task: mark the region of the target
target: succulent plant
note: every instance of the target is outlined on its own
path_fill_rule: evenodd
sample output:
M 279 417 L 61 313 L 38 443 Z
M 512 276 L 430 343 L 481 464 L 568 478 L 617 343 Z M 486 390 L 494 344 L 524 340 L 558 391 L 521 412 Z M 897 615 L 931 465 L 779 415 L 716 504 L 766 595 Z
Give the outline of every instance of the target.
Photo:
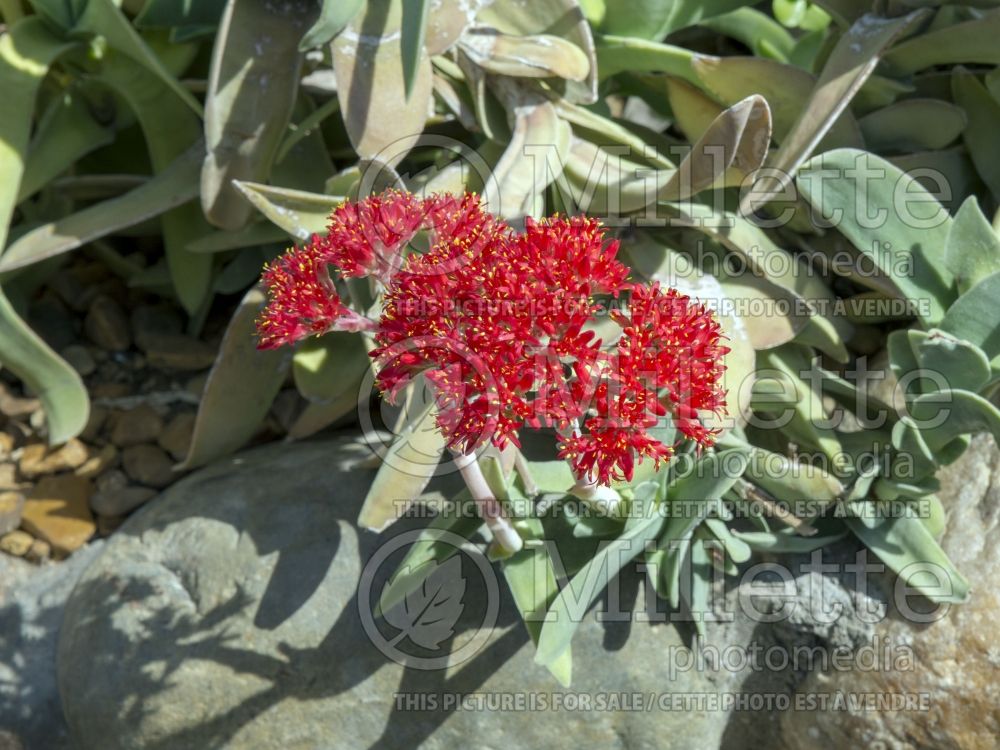
M 1000 240 L 988 215 L 1000 200 L 1000 166 L 994 132 L 1000 117 L 1000 11 L 989 4 L 651 0 L 338 1 L 259 4 L 31 0 L 31 15 L 17 1 L 0 3 L 8 29 L 0 37 L 0 81 L 10 104 L 0 111 L 0 282 L 0 359 L 42 397 L 53 442 L 77 433 L 86 421 L 87 395 L 75 373 L 28 328 L 18 311 L 40 277 L 71 250 L 132 231 L 163 232 L 163 264 L 129 280 L 177 297 L 197 325 L 214 293 L 243 292 L 203 398 L 188 467 L 238 449 L 252 435 L 288 374 L 310 404 L 290 432 L 301 438 L 356 412 L 372 381 L 371 336 L 323 327 L 293 351 L 255 348 L 255 322 L 265 299 L 256 272 L 288 244 L 326 235 L 333 211 L 390 187 L 419 195 L 480 193 L 485 206 L 516 229 L 556 212 L 604 219 L 637 283 L 657 284 L 712 303 L 725 335 L 729 420 L 705 419 L 720 431 L 715 450 L 679 453 L 667 466 L 641 462 L 629 480 L 610 482 L 619 503 L 602 515 L 571 492 L 577 480 L 564 460 L 492 449 L 476 463 L 525 546 L 513 555 L 493 547 L 543 663 L 568 683 L 573 623 L 620 568 L 641 555 L 655 590 L 673 607 L 703 613 L 716 570 L 732 575 L 754 552 L 811 551 L 853 533 L 906 582 L 935 601 L 961 601 L 970 588 L 936 544 L 944 515 L 933 472 L 958 457 L 975 431 L 1000 432 L 1000 415 L 991 402 L 1000 362 L 996 298 Z M 446 449 L 431 404 L 411 385 L 358 523 L 379 530 L 398 516 L 394 500 L 420 498 Z M 441 509 L 381 597 L 386 611 L 454 548 L 435 542 L 442 530 L 473 540 L 483 525 L 466 492 Z M 383 310 L 385 286 L 345 278 L 337 294 L 357 316 Z M 896 399 L 871 385 L 880 378 L 897 382 Z M 559 561 L 542 539 L 560 540 Z M 932 564 L 947 580 L 921 575 Z

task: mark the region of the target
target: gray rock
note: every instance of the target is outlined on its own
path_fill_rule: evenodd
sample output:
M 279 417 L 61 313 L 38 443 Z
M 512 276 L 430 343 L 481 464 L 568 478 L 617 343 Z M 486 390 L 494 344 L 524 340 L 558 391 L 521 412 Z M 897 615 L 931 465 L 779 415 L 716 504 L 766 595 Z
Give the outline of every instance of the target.
M 879 624 L 876 636 L 885 644 L 884 651 L 910 649 L 914 658 L 905 668 L 816 672 L 798 688 L 804 694 L 872 693 L 911 696 L 926 703 L 915 710 L 875 711 L 865 710 L 789 711 L 781 717 L 780 735 L 784 747 L 793 750 L 821 747 L 881 747 L 887 750 L 990 749 L 1000 746 L 1000 599 L 995 582 L 1000 579 L 1000 455 L 991 436 L 979 436 L 961 458 L 938 474 L 942 487 L 939 494 L 948 512 L 948 524 L 940 545 L 973 586 L 968 602 L 951 606 L 938 613 L 944 616 L 927 624 L 917 624 L 897 612 Z M 929 603 L 924 611 L 934 611 Z
M 36 565 L 0 554 L 0 738 L 6 732 L 12 737 L 18 737 L 26 750 L 69 750 L 73 749 L 62 714 L 56 679 L 56 643 L 66 600 L 83 571 L 96 557 L 104 543 L 99 541 L 84 547 L 62 562 Z M 13 739 L 10 747 L 18 747 Z M 6 747 L 1 739 L 0 747 Z
M 591 614 L 581 623 L 574 640 L 573 688 L 566 690 L 532 660 L 534 651 L 501 579 L 493 599 L 485 594 L 488 579 L 472 556 L 457 556 L 460 566 L 442 566 L 427 588 L 459 592 L 462 608 L 450 646 L 456 650 L 482 633 L 486 641 L 466 660 L 435 670 L 403 668 L 377 647 L 364 626 L 371 602 L 358 594 L 364 563 L 403 533 L 427 525 L 425 520 L 405 517 L 380 536 L 356 530 L 355 519 L 373 473 L 350 465 L 371 455 L 349 437 L 333 441 L 264 447 L 210 467 L 177 483 L 121 527 L 80 582 L 68 606 L 59 653 L 60 688 L 69 725 L 82 750 L 126 748 L 356 748 L 575 747 L 579 748 L 744 747 L 749 730 L 738 713 L 697 703 L 735 691 L 781 691 L 787 694 L 804 676 L 794 665 L 765 672 L 717 663 L 693 670 L 689 626 L 638 621 L 626 613 L 643 610 L 644 593 L 634 572 L 622 575 L 619 607 L 628 621 Z M 742 654 L 751 643 L 778 648 L 864 640 L 870 629 L 848 609 L 840 626 L 815 625 L 806 606 L 796 618 L 778 627 L 760 625 L 739 613 L 733 621 L 707 624 L 715 653 L 730 647 Z M 560 709 L 510 710 L 498 701 L 562 701 Z M 850 608 L 859 598 L 831 578 L 829 593 Z M 734 612 L 739 590 L 719 591 L 718 610 Z M 490 600 L 500 604 L 495 628 L 479 631 Z M 380 565 L 370 588 L 377 594 L 394 565 Z M 412 648 L 403 660 L 411 664 L 438 652 Z M 641 692 L 641 702 L 615 711 L 601 701 L 632 701 Z M 765 610 L 781 600 L 764 592 Z M 464 695 L 463 711 L 449 703 Z M 805 573 L 794 581 L 808 589 Z

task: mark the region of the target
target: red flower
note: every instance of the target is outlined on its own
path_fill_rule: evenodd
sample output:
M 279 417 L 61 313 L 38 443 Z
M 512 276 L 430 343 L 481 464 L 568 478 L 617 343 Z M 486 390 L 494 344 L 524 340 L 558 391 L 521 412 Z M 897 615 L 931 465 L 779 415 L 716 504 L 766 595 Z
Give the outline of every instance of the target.
M 584 217 L 526 220 L 525 232 L 517 233 L 482 209 L 478 196 L 434 196 L 425 200 L 394 190 L 340 207 L 332 214 L 328 234 L 282 256 L 263 273 L 270 300 L 259 322 L 261 348 L 273 347 L 332 330 L 375 329 L 377 384 L 390 400 L 421 373 L 434 386 L 439 426 L 451 448 L 468 454 L 489 441 L 502 449 L 524 427 L 554 427 L 560 432 L 560 451 L 581 478 L 606 484 L 615 479 L 631 479 L 636 460 L 668 460 L 675 447 L 659 441 L 651 430 L 668 414 L 679 432 L 704 447 L 713 444 L 715 433 L 700 423 L 699 413 L 723 411 L 721 329 L 708 309 L 674 290 L 626 283 L 628 269 L 617 260 L 618 242 L 608 242 L 600 222 Z M 373 276 L 386 288 L 382 312 L 377 324 L 346 307 L 337 296 L 328 267 L 333 266 L 342 277 Z M 603 308 L 596 297 L 631 292 L 628 311 L 611 313 L 623 332 L 609 351 L 589 328 Z M 406 251 L 410 245 L 427 247 L 424 253 Z
M 635 456 L 652 458 L 657 464 L 673 455 L 673 446 L 666 446 L 648 432 L 668 413 L 679 432 L 704 448 L 713 445 L 717 432 L 707 428 L 698 420 L 698 411 L 719 412 L 725 410 L 725 394 L 721 386 L 722 358 L 729 350 L 721 344 L 721 328 L 709 309 L 672 289 L 662 290 L 659 285 L 633 285 L 628 311 L 611 313 L 624 330 L 593 394 L 592 416 L 585 421 L 586 434 L 575 434 L 561 441 L 560 456 L 571 460 L 578 475 L 605 484 L 615 479 L 632 480 Z
M 276 348 L 309 336 L 324 333 L 331 329 L 339 318 L 352 314 L 342 303 L 322 262 L 318 260 L 314 245 L 287 252 L 266 267 L 262 277 L 270 299 L 258 322 L 259 349 Z
M 489 441 L 502 448 L 508 441 L 518 443 L 517 432 L 524 425 L 565 427 L 583 414 L 572 395 L 566 366 L 591 365 L 599 359 L 601 342 L 585 327 L 599 308 L 592 295 L 619 292 L 629 270 L 615 259 L 619 243 L 606 243 L 600 222 L 585 218 L 554 218 L 540 222 L 527 220 L 525 233 L 514 235 L 505 225 L 491 224 L 471 210 L 463 216 L 463 225 L 477 227 L 472 258 L 461 264 L 451 262 L 464 257 L 467 240 L 456 234 L 444 239 L 427 254 L 412 257 L 390 286 L 376 337 L 380 388 L 391 398 L 417 374 L 426 370 L 438 393 L 439 425 L 452 447 L 467 453 Z

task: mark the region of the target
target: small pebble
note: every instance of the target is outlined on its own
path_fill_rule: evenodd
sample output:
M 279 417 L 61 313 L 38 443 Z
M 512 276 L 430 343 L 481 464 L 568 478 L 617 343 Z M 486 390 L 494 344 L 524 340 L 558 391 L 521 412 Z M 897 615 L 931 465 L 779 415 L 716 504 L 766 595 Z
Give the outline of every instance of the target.
M 164 428 L 163 420 L 157 411 L 146 403 L 137 407 L 115 414 L 112 420 L 111 442 L 120 447 L 126 447 L 155 441 L 160 435 Z
M 123 453 L 123 466 L 126 474 L 135 482 L 157 488 L 163 488 L 175 481 L 180 476 L 173 471 L 173 462 L 166 452 L 157 446 L 145 444 L 126 448 Z
M 193 434 L 196 416 L 194 412 L 183 412 L 174 416 L 165 427 L 159 437 L 158 444 L 172 456 L 176 461 L 183 461 L 189 450 Z
M 111 351 L 122 351 L 128 349 L 131 343 L 131 339 L 128 322 L 122 309 L 112 298 L 106 295 L 100 295 L 91 302 L 84 324 L 84 330 L 89 339 L 104 350 Z
M 12 490 L 0 491 L 0 534 L 6 534 L 16 529 L 20 526 L 25 500 L 24 496 L 21 492 Z
M 19 471 L 24 477 L 31 478 L 72 470 L 82 466 L 90 456 L 87 446 L 74 437 L 58 448 L 50 448 L 42 443 L 33 443 L 24 447 L 19 464 Z
M 115 445 L 109 444 L 104 446 L 94 454 L 81 466 L 74 470 L 74 475 L 82 477 L 92 479 L 96 478 L 115 466 L 119 460 L 119 452 Z
M 0 551 L 19 557 L 23 557 L 31 547 L 35 538 L 23 530 L 14 530 L 0 537 Z

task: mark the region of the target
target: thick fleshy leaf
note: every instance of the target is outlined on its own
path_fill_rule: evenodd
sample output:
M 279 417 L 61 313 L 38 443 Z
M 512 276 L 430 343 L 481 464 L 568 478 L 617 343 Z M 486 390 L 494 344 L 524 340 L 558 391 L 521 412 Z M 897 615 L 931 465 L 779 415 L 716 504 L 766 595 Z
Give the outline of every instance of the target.
M 599 596 L 611 579 L 630 561 L 644 552 L 647 544 L 656 538 L 665 520 L 657 511 L 657 504 L 653 502 L 643 503 L 645 514 L 622 533 L 618 538 L 599 548 L 597 552 L 573 577 L 552 602 L 538 638 L 535 662 L 546 666 L 555 664 L 569 648 L 573 635 L 593 601 Z
M 868 14 L 857 20 L 846 33 L 841 36 L 826 63 L 821 74 L 790 131 L 781 144 L 781 149 L 772 159 L 770 164 L 781 177 L 769 188 L 775 196 L 788 184 L 800 165 L 816 150 L 847 146 L 860 146 L 863 142 L 858 133 L 858 126 L 847 108 L 851 100 L 874 70 L 883 52 L 902 34 L 925 15 L 925 11 L 916 11 L 903 17 L 888 20 Z
M 993 194 L 995 200 L 1000 200 L 1000 148 L 996 136 L 996 127 L 1000 119 L 1000 104 L 972 73 L 956 70 L 952 79 L 952 89 L 955 102 L 964 109 L 968 118 L 968 124 L 963 133 L 963 139 L 978 173 Z
M 567 184 L 572 188 L 570 196 L 580 210 L 599 215 L 639 211 L 653 200 L 685 200 L 706 189 L 739 184 L 762 164 L 768 148 L 771 122 L 769 110 L 763 97 L 752 96 L 723 111 L 713 120 L 676 169 L 660 169 L 651 175 L 649 168 L 574 136 L 570 158 L 566 165 Z
M 407 504 L 419 498 L 436 472 L 441 457 L 445 451 L 445 439 L 436 425 L 436 412 L 433 401 L 420 392 L 414 384 L 410 389 L 404 423 L 387 450 L 381 451 L 382 462 L 359 514 L 358 526 L 380 532 L 401 516 Z
M 306 241 L 314 234 L 326 232 L 330 214 L 344 199 L 340 196 L 331 196 L 249 182 L 237 182 L 236 185 L 250 203 L 255 207 L 269 220 L 297 240 Z
M 821 214 L 825 220 L 834 220 L 838 229 L 863 253 L 888 275 L 910 299 L 925 300 L 928 309 L 923 317 L 929 325 L 937 325 L 953 298 L 952 279 L 944 261 L 944 250 L 952 221 L 946 210 L 913 178 L 879 157 L 852 149 L 840 149 L 815 157 L 801 168 L 798 178 L 799 190 Z M 835 180 L 825 178 L 832 173 L 843 176 Z M 851 175 L 865 175 L 864 179 L 853 179 Z
M 495 166 L 486 186 L 484 201 L 489 210 L 505 218 L 524 216 L 540 217 L 544 212 L 543 193 L 551 181 L 559 177 L 568 157 L 572 135 L 570 125 L 560 118 L 554 106 L 546 101 L 532 103 L 528 100 L 515 104 L 510 109 L 515 112 L 513 131 L 509 145 Z
M 513 35 L 547 35 L 560 38 L 577 46 L 589 61 L 588 75 L 582 81 L 559 79 L 550 79 L 551 85 L 573 103 L 589 104 L 597 100 L 597 66 L 591 29 L 584 16 L 577 0 L 537 0 L 527 3 L 517 0 L 495 0 L 490 3 L 484 3 L 477 15 L 476 22 Z
M 990 275 L 1000 270 L 1000 237 L 980 209 L 975 196 L 969 196 L 961 206 L 954 218 L 947 240 L 945 251 L 945 263 L 954 278 L 962 295 Z
M 410 0 L 403 5 L 403 15 L 401 29 L 401 42 L 400 49 L 403 72 L 405 94 L 408 98 L 415 87 L 421 63 L 421 58 L 426 55 L 425 42 L 430 0 Z
M 333 61 L 341 107 L 347 131 L 355 150 L 362 159 L 374 160 L 392 167 L 402 160 L 417 141 L 424 128 L 432 92 L 432 76 L 430 60 L 425 50 L 421 49 L 413 84 L 408 97 L 401 57 L 401 29 L 403 21 L 403 0 L 388 0 L 380 3 L 368 3 L 364 8 L 333 41 Z
M 936 603 L 961 602 L 967 598 L 970 586 L 968 582 L 939 547 L 923 522 L 916 515 L 886 514 L 861 502 L 844 504 L 848 513 L 845 520 L 851 531 L 889 567 L 909 585 Z
M 473 502 L 464 491 L 455 501 L 445 503 L 437 515 L 420 533 L 419 537 L 409 549 L 398 567 L 383 589 L 376 607 L 376 616 L 391 609 L 403 600 L 408 593 L 416 588 L 442 562 L 453 556 L 460 549 L 455 541 L 471 538 L 483 524 Z
M 967 123 L 966 115 L 961 108 L 943 100 L 915 98 L 901 101 L 875 111 L 859 120 L 867 147 L 874 151 L 918 151 L 944 148 L 960 136 Z
M 203 149 L 199 143 L 179 157 L 163 172 L 122 196 L 98 203 L 56 221 L 37 227 L 18 238 L 0 258 L 0 274 L 28 266 L 77 248 L 93 240 L 160 215 L 177 206 L 187 203 L 198 195 L 198 177 Z
M 70 168 L 79 158 L 112 142 L 115 136 L 114 128 L 108 123 L 99 123 L 92 114 L 81 87 L 72 87 L 55 101 L 41 119 L 28 149 L 25 169 L 18 193 L 18 202 L 32 195 Z
M 503 562 L 503 571 L 509 589 L 531 639 L 537 645 L 543 625 L 543 618 L 559 592 L 554 568 L 547 549 L 543 547 L 535 549 L 524 549 Z M 571 647 L 567 649 L 547 667 L 562 685 L 568 687 L 571 681 L 572 667 Z M 534 522 L 541 538 L 541 523 L 536 519 L 526 519 Z
M 751 49 L 755 56 L 772 58 L 782 62 L 788 62 L 795 45 L 795 40 L 785 28 L 764 12 L 751 7 L 741 7 L 722 15 L 700 21 L 699 25 L 739 41 Z
M 701 81 L 692 66 L 694 53 L 684 47 L 658 43 L 632 37 L 608 35 L 601 35 L 596 40 L 596 55 L 599 75 L 602 80 L 618 73 L 646 71 L 651 72 L 661 72 L 699 86 Z
M 171 94 L 160 78 L 127 57 L 108 53 L 105 57 L 99 78 L 120 93 L 134 112 L 140 124 L 155 174 L 165 172 L 183 153 L 202 140 L 201 123 L 191 109 Z M 162 216 L 163 238 L 172 283 L 181 305 L 192 315 L 203 305 L 211 290 L 213 260 L 208 255 L 189 252 L 186 245 L 211 231 L 199 206 L 192 202 L 170 210 Z
M 87 424 L 90 406 L 87 391 L 78 373 L 60 357 L 18 316 L 5 295 L 0 288 L 0 363 L 25 383 L 32 393 L 36 394 L 41 401 L 46 416 L 49 443 L 54 445 L 62 443 L 79 434 Z
M 148 46 L 113 0 L 88 0 L 85 8 L 77 20 L 73 31 L 103 37 L 111 47 L 141 66 L 175 97 L 182 101 L 194 113 L 199 116 L 203 113 L 200 103 L 171 73 L 153 50 Z
M 209 222 L 226 229 L 234 230 L 244 226 L 253 210 L 232 184 L 233 180 L 261 182 L 266 180 L 289 122 L 295 100 L 302 60 L 298 47 L 300 39 L 315 17 L 315 3 L 310 0 L 278 3 L 262 3 L 244 0 L 229 0 L 214 42 L 206 99 L 204 129 L 207 152 L 202 173 L 201 205 Z
M 577 46 L 563 39 L 549 35 L 519 36 L 504 34 L 492 29 L 479 27 L 465 33 L 460 41 L 461 48 L 474 62 L 489 73 L 516 77 L 541 78 L 557 77 L 573 81 L 585 80 L 590 71 L 590 62 L 584 52 Z
M 254 435 L 267 413 L 287 374 L 291 359 L 291 350 L 259 350 L 256 346 L 256 320 L 265 301 L 264 292 L 255 286 L 245 295 L 227 328 L 217 357 L 206 382 L 196 418 L 190 449 L 181 466 L 187 469 L 198 467 L 239 449 Z
M 351 391 L 356 403 L 363 375 L 369 370 L 370 362 L 364 338 L 356 333 L 344 332 L 332 332 L 319 337 L 313 337 L 299 345 L 293 358 L 293 374 L 296 386 L 300 393 L 310 401 L 323 402 L 338 400 L 345 391 Z
M 32 125 L 32 115 L 39 86 L 53 61 L 74 45 L 58 39 L 49 32 L 40 17 L 24 18 L 0 36 L 0 89 L 4 97 L 4 106 L 0 108 L 0 180 L 0 253 L 6 245 L 7 233 L 19 192 Z
M 773 119 L 773 138 L 783 149 L 791 143 L 793 151 L 800 150 L 797 124 L 803 112 L 807 110 L 817 83 L 811 74 L 798 68 L 763 58 L 745 57 L 719 57 L 695 55 L 692 64 L 700 85 L 724 104 L 730 105 L 753 94 L 762 95 L 769 104 Z M 862 140 L 856 121 L 848 111 L 834 117 L 823 142 L 825 148 L 862 145 Z
M 1000 32 L 1000 10 L 993 10 L 976 19 L 953 25 L 925 34 L 917 35 L 895 47 L 885 58 L 894 73 L 903 76 L 938 65 L 952 65 L 958 63 L 1000 65 L 1000 46 L 996 43 Z

